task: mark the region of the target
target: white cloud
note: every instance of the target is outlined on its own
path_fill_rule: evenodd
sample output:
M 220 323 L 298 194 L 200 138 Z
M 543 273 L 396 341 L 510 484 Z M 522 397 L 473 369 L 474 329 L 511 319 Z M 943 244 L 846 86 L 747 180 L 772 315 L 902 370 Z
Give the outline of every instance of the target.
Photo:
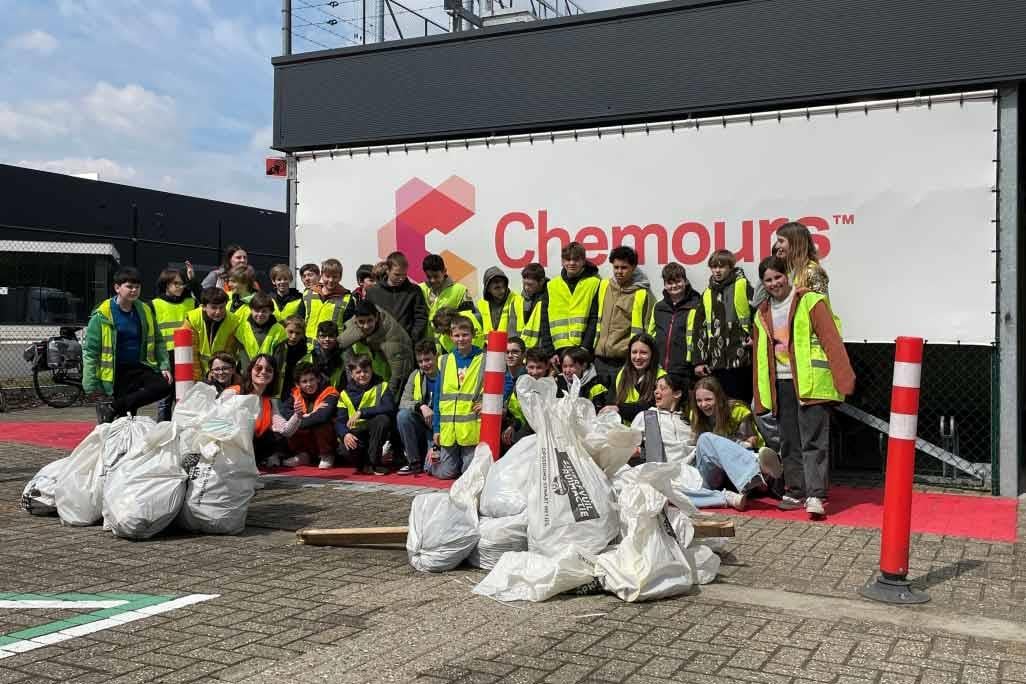
M 137 177 L 137 171 L 131 166 L 123 165 L 106 158 L 78 158 L 71 157 L 53 160 L 25 160 L 17 161 L 14 165 L 45 171 L 67 174 L 97 173 L 100 180 L 115 182 L 128 182 Z
M 154 93 L 138 85 L 131 84 L 118 88 L 101 80 L 82 100 L 85 110 L 95 122 L 111 130 L 122 132 L 133 132 L 141 129 L 150 134 L 155 130 L 164 130 L 174 125 L 175 104 L 172 98 Z
M 54 36 L 44 31 L 36 29 L 13 37 L 7 41 L 7 48 L 10 50 L 27 51 L 36 52 L 43 55 L 48 55 L 54 52 L 58 46 L 58 41 Z
M 0 101 L 0 139 L 6 139 L 16 141 L 27 139 L 51 139 L 66 134 L 69 130 L 67 124 L 62 121 L 62 117 L 48 116 L 59 108 L 52 102 L 50 106 L 28 103 L 19 107 L 13 107 Z

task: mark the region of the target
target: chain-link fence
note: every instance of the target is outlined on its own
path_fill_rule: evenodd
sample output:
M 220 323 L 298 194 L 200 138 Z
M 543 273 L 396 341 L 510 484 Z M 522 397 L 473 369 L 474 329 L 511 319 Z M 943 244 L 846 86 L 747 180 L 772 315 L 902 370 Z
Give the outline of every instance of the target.
M 989 483 L 946 464 L 934 454 L 948 453 L 977 466 L 980 472 L 989 472 L 993 446 L 993 365 L 996 351 L 992 346 L 929 344 L 924 346 L 918 427 L 919 438 L 937 447 L 933 454 L 917 450 L 915 469 L 917 480 L 984 489 Z M 894 357 L 894 344 L 847 343 L 846 347 L 857 377 L 857 390 L 848 400 L 848 405 L 882 421 L 889 420 Z M 882 474 L 885 463 L 886 435 L 858 418 L 840 411 L 837 415 L 833 460 L 835 469 L 868 471 Z

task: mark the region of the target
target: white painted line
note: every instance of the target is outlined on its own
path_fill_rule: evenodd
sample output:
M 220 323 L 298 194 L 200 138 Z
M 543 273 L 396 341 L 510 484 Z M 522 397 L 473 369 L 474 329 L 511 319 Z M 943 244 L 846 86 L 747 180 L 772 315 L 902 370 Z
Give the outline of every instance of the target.
M 124 605 L 129 602 L 125 600 L 88 601 L 60 600 L 0 600 L 0 608 L 35 609 L 72 609 L 77 610 L 86 609 L 95 610 L 113 608 Z
M 909 388 L 920 388 L 921 374 L 921 364 L 896 361 L 894 365 L 893 382 L 894 386 Z
M 122 623 L 107 618 L 93 622 L 76 626 L 62 630 L 58 633 L 67 635 L 70 637 L 82 636 L 118 626 Z
M 486 352 L 485 367 L 486 372 L 499 372 L 504 373 L 507 369 L 505 353 L 505 350 L 490 350 Z
M 17 655 L 16 653 L 0 649 L 0 659 L 11 657 Z
M 6 644 L 3 649 L 12 653 L 21 653 L 40 648 L 44 645 L 30 640 L 22 640 Z
M 73 637 L 56 632 L 56 633 L 43 635 L 31 638 L 30 640 L 43 645 L 49 645 L 73 638 Z
M 889 436 L 896 439 L 915 440 L 917 436 L 917 415 L 901 414 L 892 412 L 890 415 L 889 426 Z

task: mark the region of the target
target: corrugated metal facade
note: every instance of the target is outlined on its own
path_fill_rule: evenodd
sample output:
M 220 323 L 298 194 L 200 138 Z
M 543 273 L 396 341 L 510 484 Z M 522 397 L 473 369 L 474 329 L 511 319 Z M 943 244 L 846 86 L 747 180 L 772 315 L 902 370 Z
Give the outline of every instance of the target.
M 558 129 L 576 126 L 677 118 L 699 113 L 736 111 L 829 102 L 881 94 L 957 88 L 1013 82 L 1026 78 L 1026 53 L 1021 27 L 1026 26 L 1026 3 L 1022 0 L 681 0 L 545 22 L 373 46 L 307 54 L 275 60 L 275 148 L 287 151 Z

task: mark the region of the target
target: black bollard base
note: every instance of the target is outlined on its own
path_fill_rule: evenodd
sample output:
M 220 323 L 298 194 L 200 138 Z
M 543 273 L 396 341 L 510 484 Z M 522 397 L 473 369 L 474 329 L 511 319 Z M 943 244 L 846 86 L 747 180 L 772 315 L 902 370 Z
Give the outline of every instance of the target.
M 875 601 L 900 605 L 921 604 L 930 601 L 930 596 L 924 592 L 912 588 L 910 582 L 905 579 L 888 579 L 882 575 L 869 582 L 860 590 L 860 594 L 864 597 Z

